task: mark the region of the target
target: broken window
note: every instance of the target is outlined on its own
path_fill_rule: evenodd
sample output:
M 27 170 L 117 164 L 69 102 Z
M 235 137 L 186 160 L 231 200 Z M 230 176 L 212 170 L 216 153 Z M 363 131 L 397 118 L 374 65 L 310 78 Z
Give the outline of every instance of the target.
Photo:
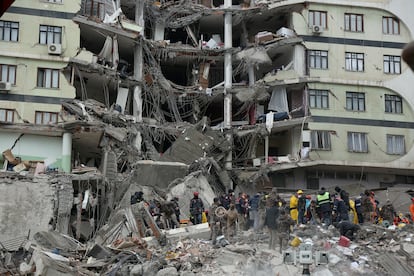
M 50 44 L 54 43 L 57 44 L 61 44 L 62 36 L 62 27 L 44 25 L 40 25 L 39 36 L 39 43 L 42 44 Z
M 308 63 L 310 68 L 317 69 L 328 69 L 328 51 L 313 50 L 309 50 L 308 53 Z
M 344 21 L 345 31 L 359 32 L 363 32 L 364 31 L 363 24 L 363 15 L 359 14 L 348 14 L 346 13 L 344 18 L 345 22 Z
M 355 92 L 346 92 L 346 109 L 350 111 L 365 111 L 365 93 Z
M 0 40 L 5 41 L 18 41 L 19 29 L 19 23 L 17 22 L 4 21 L 0 21 Z
M 390 95 L 386 94 L 385 97 L 385 112 L 390 113 L 396 113 L 400 114 L 403 113 L 402 109 L 402 99 L 400 96 L 394 95 Z
M 309 92 L 309 103 L 311 108 L 325 109 L 329 108 L 329 91 L 327 90 L 322 90 L 310 89 Z
M 383 34 L 391 34 L 396 35 L 400 34 L 400 26 L 399 21 L 397 18 L 393 17 L 383 17 L 382 24 Z
M 14 65 L 0 64 L 0 81 L 3 82 L 8 82 L 14 85 L 16 80 L 16 70 L 17 66 Z
M 354 71 L 363 72 L 364 70 L 364 54 L 362 53 L 358 53 L 346 52 L 345 55 L 345 69 L 348 71 Z
M 383 68 L 384 66 L 384 73 L 389 74 L 400 74 L 401 72 L 401 58 L 400 56 L 396 56 L 384 55 Z
M 58 113 L 52 112 L 36 111 L 35 114 L 35 124 L 42 124 L 57 123 L 58 119 Z
M 314 130 L 316 131 L 311 131 L 311 147 L 312 149 L 325 150 L 331 150 L 330 134 L 329 131 Z
M 401 155 L 405 154 L 405 145 L 404 136 L 402 135 L 388 135 L 387 133 L 387 153 L 390 154 Z
M 354 132 L 348 132 L 347 136 L 348 138 L 348 151 L 351 152 L 359 152 L 366 153 L 368 152 L 367 135 L 366 133 Z
M 309 13 L 308 18 L 309 22 L 308 23 L 310 27 L 315 26 L 320 26 L 324 28 L 325 30 L 327 27 L 327 12 L 325 11 L 320 11 L 310 10 Z
M 60 70 L 56 69 L 38 68 L 37 79 L 37 87 L 50 88 L 59 88 L 59 71 Z
M 6 122 L 13 123 L 14 121 L 14 110 L 8 109 L 0 109 L 0 122 Z

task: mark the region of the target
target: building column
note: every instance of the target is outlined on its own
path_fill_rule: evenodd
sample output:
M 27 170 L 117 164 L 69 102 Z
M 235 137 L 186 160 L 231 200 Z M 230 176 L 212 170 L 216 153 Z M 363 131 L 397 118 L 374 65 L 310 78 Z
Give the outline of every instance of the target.
M 230 142 L 231 146 L 233 143 L 233 139 L 231 131 L 232 121 L 232 91 L 231 93 L 232 85 L 232 55 L 231 51 L 232 45 L 232 11 L 226 11 L 224 21 L 224 45 L 225 49 L 224 72 L 224 111 L 224 126 L 227 130 L 226 138 Z M 228 172 L 232 170 L 232 149 L 225 158 L 225 168 Z M 231 8 L 232 4 L 232 0 L 224 0 L 224 8 Z M 233 184 L 232 182 L 228 184 L 229 188 L 233 188 Z
M 62 168 L 63 171 L 69 173 L 71 172 L 71 162 L 72 142 L 72 134 L 67 132 L 63 134 L 62 141 L 62 160 L 61 164 Z

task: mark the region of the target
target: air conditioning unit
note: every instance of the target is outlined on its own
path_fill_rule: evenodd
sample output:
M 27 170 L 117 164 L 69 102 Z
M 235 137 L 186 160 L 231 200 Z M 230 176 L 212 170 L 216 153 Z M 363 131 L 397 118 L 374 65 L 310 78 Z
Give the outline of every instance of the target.
M 319 25 L 313 25 L 312 28 L 312 32 L 316 34 L 318 34 L 322 33 L 323 29 L 323 27 Z
M 49 44 L 48 47 L 48 53 L 51 55 L 58 55 L 62 54 L 62 45 L 60 44 Z
M 7 82 L 0 82 L 0 91 L 10 91 L 11 89 L 11 83 Z

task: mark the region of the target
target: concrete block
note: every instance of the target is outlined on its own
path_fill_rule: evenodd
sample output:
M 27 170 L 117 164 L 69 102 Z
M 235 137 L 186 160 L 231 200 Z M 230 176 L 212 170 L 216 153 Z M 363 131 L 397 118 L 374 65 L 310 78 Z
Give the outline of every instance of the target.
M 210 229 L 208 223 L 201 223 L 203 224 L 193 225 L 181 228 L 173 229 L 165 231 L 165 232 L 167 239 L 180 239 L 184 238 L 199 239 L 209 239 L 210 235 Z

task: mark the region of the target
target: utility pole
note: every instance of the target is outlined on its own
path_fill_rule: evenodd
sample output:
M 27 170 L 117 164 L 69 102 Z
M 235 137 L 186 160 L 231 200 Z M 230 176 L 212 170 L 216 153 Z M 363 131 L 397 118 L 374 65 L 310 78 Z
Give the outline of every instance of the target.
M 224 46 L 225 48 L 224 65 L 224 127 L 227 131 L 226 137 L 230 144 L 233 145 L 233 139 L 231 131 L 232 121 L 232 94 L 231 90 L 232 86 L 232 51 L 231 53 L 232 45 L 232 11 L 226 10 L 224 20 Z M 232 149 L 225 158 L 225 168 L 228 172 L 232 170 Z M 230 9 L 232 5 L 232 0 L 224 0 L 224 8 L 226 9 Z M 233 184 L 230 179 L 229 188 L 233 188 Z
M 135 45 L 134 52 L 134 79 L 140 83 L 134 87 L 133 96 L 133 115 L 138 123 L 142 122 L 142 110 L 143 106 L 142 99 L 142 92 L 143 70 L 143 43 L 145 38 L 145 34 L 144 32 L 145 28 L 144 13 L 144 0 L 136 0 L 135 15 L 135 23 L 142 27 L 142 33 L 140 36 L 140 41 Z M 135 141 L 135 146 L 141 153 L 141 147 L 142 139 L 141 134 L 142 133 L 138 132 Z

